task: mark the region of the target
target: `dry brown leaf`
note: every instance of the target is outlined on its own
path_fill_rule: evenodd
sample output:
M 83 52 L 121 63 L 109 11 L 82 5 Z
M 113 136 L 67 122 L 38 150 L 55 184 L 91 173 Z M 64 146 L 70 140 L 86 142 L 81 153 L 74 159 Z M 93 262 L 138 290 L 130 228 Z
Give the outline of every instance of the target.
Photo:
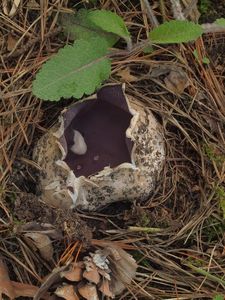
M 87 300 L 99 300 L 98 294 L 97 293 L 96 286 L 92 284 L 89 283 L 79 288 L 78 289 L 79 292 L 81 296 Z
M 20 225 L 16 225 L 14 228 L 14 232 L 19 233 L 24 233 L 31 232 L 40 233 L 48 236 L 52 239 L 57 240 L 59 240 L 63 238 L 62 232 L 56 229 L 53 225 L 46 223 L 39 223 L 35 221 Z
M 86 269 L 83 273 L 83 277 L 86 279 L 90 282 L 97 284 L 100 282 L 100 276 L 97 269 L 96 265 L 92 262 L 90 261 L 86 261 L 85 263 Z
M 11 299 L 15 299 L 16 297 L 15 291 L 13 287 L 8 274 L 8 270 L 6 265 L 5 264 L 1 258 L 0 261 L 0 297 L 2 300 L 2 295 L 5 295 Z
M 0 259 L 0 299 L 3 299 L 2 295 L 6 295 L 9 299 L 14 299 L 18 297 L 33 297 L 38 290 L 39 288 L 35 286 L 28 284 L 12 281 L 10 280 L 7 267 L 3 261 L 4 260 Z M 42 297 L 45 299 L 49 299 L 49 295 L 44 296 L 46 297 Z
M 3 11 L 4 13 L 5 14 L 10 17 L 13 17 L 17 11 L 18 8 L 20 4 L 21 0 L 2 0 Z
M 12 36 L 14 35 L 8 34 L 7 41 L 7 49 L 8 51 L 12 51 L 16 45 L 17 41 L 18 40 L 14 37 Z
M 111 264 L 111 268 L 113 275 L 112 281 L 110 286 L 113 294 L 118 295 L 125 289 L 125 286 L 131 284 L 132 280 L 135 276 L 137 267 L 137 264 L 133 257 L 121 248 L 113 245 L 112 244 L 105 249 L 111 253 L 111 258 L 110 260 Z
M 125 68 L 119 71 L 117 74 L 122 80 L 122 81 L 127 82 L 132 82 L 137 81 L 138 78 L 130 73 L 130 69 L 128 68 L 129 67 Z
M 72 281 L 77 282 L 82 280 L 82 270 L 83 266 L 84 266 L 82 262 L 77 262 L 79 263 L 74 263 L 70 269 L 70 270 L 62 272 L 61 275 L 63 277 L 70 281 Z
M 20 297 L 33 297 L 36 293 L 39 288 L 39 287 L 28 284 L 26 284 L 18 282 L 11 281 L 12 287 L 14 288 L 15 298 Z M 47 296 L 44 298 L 47 299 Z
M 25 237 L 32 239 L 33 242 L 39 251 L 42 257 L 46 260 L 52 260 L 53 256 L 53 249 L 52 244 L 50 239 L 47 235 L 39 233 L 33 232 L 29 232 L 25 234 Z
M 72 285 L 65 285 L 61 287 L 58 287 L 56 291 L 55 290 L 55 294 L 59 297 L 63 298 L 67 300 L 79 300 L 79 298 L 74 289 L 74 286 Z
M 100 276 L 97 270 L 98 269 L 94 269 L 89 271 L 84 271 L 83 276 L 86 279 L 90 282 L 92 282 L 96 284 L 98 284 L 100 281 Z
M 184 91 L 185 88 L 189 85 L 188 78 L 187 74 L 181 69 L 175 70 L 177 71 L 172 70 L 169 74 L 164 80 L 166 87 L 173 92 L 178 95 L 181 95 Z
M 103 280 L 101 284 L 100 283 L 99 291 L 106 296 L 113 298 L 114 296 L 112 292 L 110 291 L 109 282 L 108 280 Z

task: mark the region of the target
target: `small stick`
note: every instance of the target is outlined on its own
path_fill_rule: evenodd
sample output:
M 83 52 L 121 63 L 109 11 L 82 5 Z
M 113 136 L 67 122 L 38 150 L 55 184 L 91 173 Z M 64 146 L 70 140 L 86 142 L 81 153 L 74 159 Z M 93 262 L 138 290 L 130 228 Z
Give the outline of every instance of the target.
M 180 0 L 170 0 L 172 8 L 174 19 L 179 20 L 186 20 L 186 19 L 182 11 L 182 7 L 180 3 Z
M 187 18 L 191 12 L 195 5 L 196 7 L 197 3 L 197 0 L 192 0 L 192 2 L 185 8 L 183 13 L 185 18 Z
M 148 0 L 142 0 L 144 5 L 145 6 L 147 15 L 153 27 L 158 27 L 159 25 L 159 23 L 155 16 L 151 7 L 151 5 L 150 5 Z
M 133 226 L 129 226 L 128 229 L 129 231 L 136 232 L 154 233 L 158 233 L 163 231 L 163 229 L 162 228 L 148 227 L 141 227 Z
M 202 27 L 204 31 L 204 33 L 216 33 L 223 32 L 225 31 L 225 27 L 212 23 L 204 23 L 206 24 L 201 24 Z
M 34 38 L 29 41 L 24 45 L 22 47 L 15 51 L 10 55 L 10 53 L 5 53 L 1 56 L 3 60 L 5 60 L 17 57 L 22 54 L 28 50 L 33 46 L 40 41 L 41 37 L 39 36 L 35 38 Z M 59 27 L 54 30 L 50 32 L 49 32 L 45 35 L 45 39 L 52 37 L 60 33 L 62 29 Z

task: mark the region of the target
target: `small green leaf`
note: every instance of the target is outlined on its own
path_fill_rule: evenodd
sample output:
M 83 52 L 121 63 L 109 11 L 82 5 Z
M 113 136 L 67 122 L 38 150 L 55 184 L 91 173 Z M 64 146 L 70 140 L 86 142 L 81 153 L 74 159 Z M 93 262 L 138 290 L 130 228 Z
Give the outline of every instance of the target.
M 205 55 L 202 60 L 203 64 L 207 64 L 207 66 L 210 62 L 210 61 Z
M 81 9 L 75 14 L 61 14 L 59 20 L 60 25 L 63 27 L 64 34 L 70 38 L 72 40 L 81 39 L 88 40 L 91 38 L 100 37 L 105 39 L 110 47 L 111 47 L 118 41 L 119 37 L 111 32 L 107 32 L 102 29 L 98 26 L 95 25 L 89 18 L 90 11 L 89 11 L 85 9 Z
M 225 220 L 225 191 L 223 187 L 217 187 L 216 192 L 217 197 L 219 201 L 219 205 L 223 215 L 223 219 Z
M 199 58 L 198 53 L 196 49 L 194 49 L 193 54 L 197 61 L 198 59 L 199 61 Z
M 224 296 L 222 295 L 215 295 L 217 296 L 213 297 L 213 300 L 224 300 Z
M 225 199 L 221 199 L 220 202 L 220 206 L 223 213 L 223 218 L 225 221 Z
M 215 24 L 216 24 L 220 26 L 225 27 L 225 18 L 219 18 L 221 19 L 216 19 Z
M 193 52 L 193 54 L 197 61 L 201 61 L 200 60 L 197 50 L 195 49 Z M 210 62 L 210 61 L 205 55 L 202 59 L 202 63 L 205 64 L 209 64 Z
M 66 98 L 74 97 L 78 99 L 82 97 L 84 94 L 89 95 L 93 93 L 97 87 L 99 87 L 103 81 L 107 79 L 110 75 L 111 67 L 110 61 L 106 56 L 108 46 L 105 40 L 98 38 L 93 38 L 88 41 L 82 40 L 76 41 L 73 46 L 68 45 L 61 49 L 59 51 L 56 55 L 46 62 L 36 76 L 36 78 L 33 83 L 33 94 L 41 99 L 55 101 L 60 99 L 61 97 Z
M 130 40 L 130 35 L 124 22 L 122 18 L 115 13 L 110 11 L 102 10 L 93 10 L 95 11 L 90 11 L 89 16 L 89 20 L 94 24 L 99 27 L 103 30 L 107 32 L 113 33 L 125 39 L 126 40 Z
M 192 22 L 180 20 L 172 20 L 174 21 L 167 22 L 157 27 L 150 32 L 149 35 L 150 40 L 152 43 L 161 44 L 180 43 L 187 42 L 195 40 L 202 35 L 203 31 L 202 27 L 198 24 L 196 24 Z

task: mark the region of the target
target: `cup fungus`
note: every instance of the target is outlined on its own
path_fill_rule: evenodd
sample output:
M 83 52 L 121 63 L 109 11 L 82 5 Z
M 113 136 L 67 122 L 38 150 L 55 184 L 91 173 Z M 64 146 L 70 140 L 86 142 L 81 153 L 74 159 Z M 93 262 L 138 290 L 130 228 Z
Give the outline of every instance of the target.
M 151 112 L 139 101 L 125 95 L 123 85 L 106 85 L 99 90 L 96 95 L 75 103 L 62 112 L 57 124 L 48 131 L 38 142 L 34 150 L 34 159 L 42 169 L 40 176 L 40 185 L 43 200 L 53 206 L 64 208 L 73 207 L 90 210 L 96 210 L 110 203 L 124 200 L 147 199 L 155 185 L 158 176 L 162 168 L 165 157 L 165 146 L 161 127 Z

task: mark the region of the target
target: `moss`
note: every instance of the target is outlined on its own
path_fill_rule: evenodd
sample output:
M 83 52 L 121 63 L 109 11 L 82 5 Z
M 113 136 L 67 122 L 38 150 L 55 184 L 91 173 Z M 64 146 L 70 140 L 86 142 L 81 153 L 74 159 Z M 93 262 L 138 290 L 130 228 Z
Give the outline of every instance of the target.
M 201 14 L 202 15 L 203 15 L 207 14 L 210 10 L 212 6 L 212 4 L 210 0 L 200 0 L 198 6 L 199 10 Z
M 222 238 L 225 231 L 225 222 L 224 222 L 221 220 L 220 220 L 213 215 L 209 217 L 205 222 L 203 230 L 203 234 L 207 243 L 211 243 L 211 242 L 220 240 Z
M 212 146 L 214 145 L 204 145 L 203 148 L 203 150 L 206 156 L 213 162 L 215 162 L 218 167 L 222 166 L 225 160 L 225 155 L 224 155 L 220 153 L 216 153 L 219 151 Z
M 148 258 L 145 258 L 143 254 L 137 251 L 134 251 L 132 254 L 133 258 L 137 261 L 139 266 L 143 266 L 147 268 L 151 267 L 151 266 L 150 262 Z
M 220 208 L 223 214 L 223 218 L 225 221 L 225 189 L 222 187 L 217 187 L 216 192 L 217 200 L 218 198 Z

